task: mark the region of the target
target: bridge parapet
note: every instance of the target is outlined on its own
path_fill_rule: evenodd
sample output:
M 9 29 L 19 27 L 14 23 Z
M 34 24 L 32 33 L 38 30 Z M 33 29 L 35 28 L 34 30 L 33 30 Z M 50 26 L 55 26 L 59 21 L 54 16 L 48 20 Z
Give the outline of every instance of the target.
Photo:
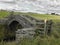
M 18 29 L 16 32 L 16 40 L 17 44 L 21 39 L 26 38 L 30 39 L 28 38 L 32 39 L 34 37 L 35 33 L 35 30 L 37 29 L 31 28 L 26 28 L 22 29 Z

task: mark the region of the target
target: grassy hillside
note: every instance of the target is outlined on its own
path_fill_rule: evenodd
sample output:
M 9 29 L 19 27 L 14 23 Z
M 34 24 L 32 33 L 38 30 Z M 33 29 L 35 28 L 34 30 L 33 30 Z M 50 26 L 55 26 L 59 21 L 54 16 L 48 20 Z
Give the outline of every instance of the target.
M 19 45 L 60 45 L 60 16 L 54 15 L 41 14 L 37 14 L 29 13 L 13 13 L 16 14 L 20 14 L 29 15 L 39 20 L 42 19 L 46 20 L 45 19 L 49 20 L 52 19 L 53 21 L 52 34 L 51 36 L 48 36 L 44 38 L 40 38 L 39 36 L 33 39 L 34 40 L 24 39 L 21 43 L 20 41 Z M 0 18 L 3 18 L 11 14 L 9 13 L 11 12 L 6 11 L 0 11 Z M 7 42 L 9 43 L 4 43 L 4 45 L 9 45 L 7 44 L 11 45 L 15 45 L 15 42 L 12 43 L 10 42 L 11 43 Z M 3 43 L 0 44 L 3 45 Z M 1 29 L 0 28 L 0 30 L 1 30 Z
M 36 18 L 40 20 L 41 19 L 45 19 L 49 20 L 52 19 L 54 21 L 59 22 L 60 18 L 60 16 L 56 15 L 54 15 L 42 14 L 30 13 L 13 13 L 16 14 L 21 14 L 33 16 L 35 18 Z M 0 11 L 0 18 L 3 18 L 10 15 L 11 13 L 7 11 Z

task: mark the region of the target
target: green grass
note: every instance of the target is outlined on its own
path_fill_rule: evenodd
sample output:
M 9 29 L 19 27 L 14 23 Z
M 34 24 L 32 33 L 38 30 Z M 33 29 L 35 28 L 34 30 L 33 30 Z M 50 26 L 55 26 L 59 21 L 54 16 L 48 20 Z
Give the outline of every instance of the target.
M 56 22 L 60 22 L 60 16 L 54 15 L 42 14 L 38 14 L 34 13 L 36 14 L 32 13 L 18 13 L 20 12 L 14 14 L 21 14 L 33 16 L 35 18 L 41 20 L 39 19 L 43 19 L 46 20 L 44 19 L 49 20 L 51 19 Z M 3 18 L 9 16 L 11 13 L 7 11 L 0 11 L 0 18 Z
M 7 11 L 0 11 L 0 18 L 3 18 L 9 15 L 9 12 Z
M 60 22 L 60 16 L 55 15 L 51 15 L 43 14 L 31 14 L 31 16 L 33 16 L 35 18 L 40 20 L 41 19 L 46 20 L 44 19 L 49 20 L 50 20 L 50 19 L 54 21 L 55 22 Z
M 39 14 L 27 13 L 14 13 L 17 14 L 22 14 L 29 15 L 39 20 L 41 19 L 46 20 L 44 19 L 49 20 L 51 20 L 49 19 L 53 20 L 53 26 L 52 35 L 50 37 L 48 36 L 44 38 L 40 38 L 39 36 L 32 40 L 26 39 L 25 39 L 18 45 L 22 44 L 20 45 L 60 45 L 60 24 L 59 26 L 60 22 L 60 16 L 54 15 L 43 14 Z M 10 12 L 6 11 L 0 11 L 0 18 L 2 18 L 6 17 L 10 15 Z M 10 45 L 15 45 L 15 42 L 10 42 L 6 43 L 2 42 L 1 41 L 0 45 L 3 45 L 3 44 L 4 43 L 4 45 Z
M 0 42 L 0 45 L 16 45 L 15 41 L 9 42 L 2 42 L 4 41 Z

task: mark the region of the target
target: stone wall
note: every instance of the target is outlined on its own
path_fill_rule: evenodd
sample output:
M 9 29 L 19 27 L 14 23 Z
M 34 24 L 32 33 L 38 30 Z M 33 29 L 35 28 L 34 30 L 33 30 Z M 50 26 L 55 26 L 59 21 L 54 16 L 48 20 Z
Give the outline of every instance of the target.
M 47 35 L 49 33 L 50 34 L 51 31 L 51 27 L 52 27 L 52 20 L 38 20 L 30 16 L 27 15 L 11 15 L 7 17 L 5 19 L 0 19 L 0 24 L 5 24 L 6 26 L 3 27 L 6 27 L 7 31 L 6 33 L 7 33 L 7 36 L 11 36 L 11 35 L 14 35 L 15 36 L 15 31 L 16 31 L 16 38 L 18 40 L 20 38 L 26 37 L 26 38 L 32 38 L 34 36 L 35 31 L 37 29 L 37 31 L 36 32 L 38 32 L 39 33 L 39 35 L 41 35 L 44 36 Z M 10 33 L 12 32 L 12 34 L 11 35 L 8 35 Z M 16 27 L 22 27 L 22 28 L 16 28 Z M 17 24 L 19 24 L 19 26 Z M 13 28 L 11 29 L 11 27 Z M 32 29 L 31 27 L 33 27 Z M 16 23 L 14 24 L 14 23 Z M 9 31 L 9 30 L 11 30 Z M 10 26 L 11 25 L 11 26 Z M 16 25 L 16 26 L 15 25 Z M 15 27 L 14 27 L 15 26 Z M 23 28 L 23 29 L 22 29 Z M 13 30 L 12 30 L 13 29 Z M 17 30 L 17 31 L 16 30 Z
M 26 28 L 22 29 L 18 29 L 16 32 L 16 42 L 19 42 L 21 40 L 19 39 L 28 38 L 32 39 L 34 37 L 35 33 L 35 29 L 33 28 Z

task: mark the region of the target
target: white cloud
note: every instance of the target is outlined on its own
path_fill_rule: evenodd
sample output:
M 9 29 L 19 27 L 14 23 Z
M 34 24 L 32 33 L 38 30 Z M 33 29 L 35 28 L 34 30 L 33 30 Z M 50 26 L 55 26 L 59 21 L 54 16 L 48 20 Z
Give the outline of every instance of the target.
M 14 0 L 0 0 L 1 1 L 7 2 L 12 1 Z
M 59 11 L 60 7 L 60 0 L 32 0 L 34 1 L 31 0 L 0 0 L 0 9 L 3 8 L 1 9 L 6 9 L 10 10 L 14 9 L 19 11 L 23 11 L 30 12 L 28 11 L 33 12 L 35 12 L 40 13 L 38 12 L 43 13 L 52 13 L 50 12 L 60 13 L 60 9 Z M 12 4 L 11 2 L 13 2 L 15 1 L 16 1 L 16 2 Z M 4 2 L 10 2 L 11 3 L 3 3 Z M 2 1 L 3 1 L 3 2 L 2 2 Z

